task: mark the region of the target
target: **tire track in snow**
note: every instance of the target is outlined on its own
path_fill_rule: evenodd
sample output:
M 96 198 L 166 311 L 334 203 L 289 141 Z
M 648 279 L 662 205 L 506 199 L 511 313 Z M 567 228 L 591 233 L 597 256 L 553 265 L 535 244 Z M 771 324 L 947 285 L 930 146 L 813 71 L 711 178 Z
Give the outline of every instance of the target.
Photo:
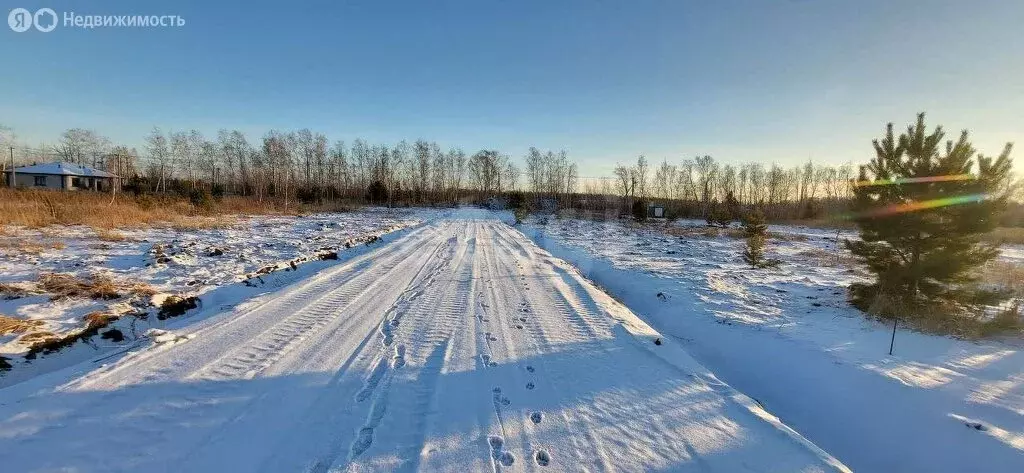
M 234 365 L 235 359 L 223 357 L 205 365 L 191 378 L 201 380 L 194 391 L 184 393 L 179 400 L 169 399 L 162 413 L 162 420 L 156 425 L 164 425 L 177 419 L 200 418 L 204 407 L 216 407 L 217 401 L 211 404 L 209 400 L 231 398 L 234 391 L 241 395 L 245 388 L 242 384 L 234 382 L 224 383 L 240 379 L 248 379 L 255 375 L 257 366 L 261 371 L 287 355 L 291 348 L 301 343 L 306 338 L 301 334 L 323 329 L 328 322 L 342 322 L 338 317 L 346 308 L 360 300 L 380 284 L 391 279 L 392 275 L 401 269 L 401 263 L 417 253 L 433 241 L 429 238 L 423 238 L 408 246 L 405 251 L 399 251 L 389 254 L 370 269 L 356 274 L 317 299 L 313 303 L 299 308 L 251 341 L 235 348 L 234 353 L 253 353 L 253 346 L 262 357 L 254 357 Z M 231 426 L 252 410 L 249 406 L 261 401 L 265 393 L 253 397 L 248 403 L 238 406 L 233 414 L 217 428 L 209 432 L 194 443 L 194 448 L 185 450 L 179 461 L 185 464 L 196 455 L 195 451 L 234 432 Z M 321 318 L 301 328 L 306 332 L 281 334 L 280 329 L 296 328 L 287 322 L 297 317 L 304 318 L 312 314 Z M 271 351 L 263 344 L 268 334 L 282 340 L 282 347 L 278 352 Z M 136 439 L 140 436 L 153 436 L 153 432 L 142 429 L 134 424 L 130 424 L 124 429 L 136 432 L 126 438 Z M 311 314 L 306 313 L 317 304 L 336 304 L 337 310 L 330 311 L 320 310 Z M 220 367 L 226 366 L 233 371 L 227 373 Z M 342 299 L 347 302 L 344 307 L 340 307 Z

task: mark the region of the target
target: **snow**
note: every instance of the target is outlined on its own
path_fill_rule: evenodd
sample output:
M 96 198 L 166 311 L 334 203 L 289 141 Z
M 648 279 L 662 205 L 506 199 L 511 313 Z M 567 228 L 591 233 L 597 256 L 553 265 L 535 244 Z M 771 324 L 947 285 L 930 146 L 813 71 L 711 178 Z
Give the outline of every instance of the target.
M 23 356 L 29 347 L 20 334 L 0 335 L 0 356 L 5 356 L 14 367 L 10 372 L 0 374 L 0 387 L 134 344 L 148 328 L 162 328 L 172 321 L 159 319 L 157 309 L 169 295 L 197 296 L 206 314 L 227 310 L 245 301 L 306 276 L 312 269 L 329 265 L 335 261 L 319 261 L 319 255 L 336 251 L 344 259 L 349 246 L 359 249 L 367 239 L 419 224 L 436 216 L 434 211 L 390 211 L 386 209 L 368 209 L 363 211 L 337 214 L 248 218 L 225 228 L 194 229 L 156 228 L 117 231 L 123 241 L 104 241 L 91 229 L 84 227 L 52 227 L 39 230 L 7 227 L 1 237 L 0 282 L 31 288 L 42 273 L 67 273 L 82 279 L 100 273 L 123 283 L 144 283 L 159 292 L 151 298 L 127 297 L 111 301 L 84 299 L 52 300 L 48 293 L 8 299 L 0 297 L 0 314 L 44 322 L 31 332 L 50 332 L 61 336 L 84 328 L 83 316 L 96 310 L 117 314 L 145 314 L 146 318 L 125 315 L 111 327 L 123 331 L 128 339 L 122 344 L 113 344 L 104 340 L 92 340 L 51 355 L 42 355 L 28 363 Z M 42 247 L 42 252 L 23 251 L 16 246 L 21 241 Z
M 204 318 L 175 319 L 130 349 L 36 377 L 0 390 L 0 457 L 9 471 L 421 471 L 780 471 L 846 471 L 841 463 L 690 357 L 686 343 L 660 332 L 582 277 L 575 268 L 549 254 L 490 212 L 463 210 L 385 236 L 382 243 L 352 251 L 342 262 L 304 269 L 289 284 Z
M 783 237 L 769 240 L 769 255 L 787 262 L 777 269 L 751 270 L 740 259 L 743 240 L 726 237 L 672 236 L 652 227 L 640 228 L 621 223 L 550 219 L 544 224 L 525 225 L 523 229 L 538 245 L 579 268 L 585 276 L 631 308 L 644 321 L 679 344 L 722 379 L 756 400 L 788 425 L 856 471 L 1024 471 L 1024 358 L 1019 340 L 975 342 L 898 330 L 893 357 L 888 354 L 892 326 L 869 320 L 846 302 L 846 286 L 869 276 L 837 244 L 835 231 L 771 225 L 769 230 Z M 1016 252 L 1011 248 L 1003 258 L 1010 261 Z M 696 226 L 695 222 L 680 222 L 677 227 Z M 841 238 L 855 235 L 842 231 Z

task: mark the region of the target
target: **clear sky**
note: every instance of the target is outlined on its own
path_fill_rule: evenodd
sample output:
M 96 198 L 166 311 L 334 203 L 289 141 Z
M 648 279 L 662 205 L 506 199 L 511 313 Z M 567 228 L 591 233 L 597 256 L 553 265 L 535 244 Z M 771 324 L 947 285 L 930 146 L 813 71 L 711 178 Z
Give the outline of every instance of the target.
M 495 148 L 518 157 L 530 146 L 567 150 L 586 176 L 607 174 L 616 161 L 631 161 L 642 152 L 655 162 L 709 154 L 724 162 L 861 162 L 871 157 L 870 140 L 880 134 L 888 120 L 905 127 L 920 110 L 952 132 L 968 127 L 983 153 L 997 154 L 1005 141 L 1017 141 L 1019 162 L 1024 156 L 1024 1 L 829 0 L 763 1 L 538 0 L 246 2 L 112 0 L 108 1 L 18 0 L 6 6 L 94 15 L 181 15 L 187 23 L 181 28 L 56 28 L 52 33 L 0 31 L 1 82 L 0 119 L 26 144 L 52 143 L 66 127 L 93 128 L 117 142 L 139 147 L 152 126 L 175 130 L 196 128 L 212 137 L 218 128 L 242 129 L 255 141 L 268 129 L 312 129 L 347 142 L 359 136 L 374 143 L 423 138 L 466 149 Z

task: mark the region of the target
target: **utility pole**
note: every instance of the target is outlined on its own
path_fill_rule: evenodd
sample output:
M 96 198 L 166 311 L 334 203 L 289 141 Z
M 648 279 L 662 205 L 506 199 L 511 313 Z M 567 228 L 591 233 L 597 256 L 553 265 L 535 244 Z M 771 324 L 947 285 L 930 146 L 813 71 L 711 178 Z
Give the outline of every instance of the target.
M 896 332 L 897 328 L 898 318 L 894 317 L 894 322 L 892 336 L 890 344 L 889 353 L 890 357 L 893 354 L 894 342 Z
M 14 147 L 10 145 L 9 150 L 10 154 L 11 170 L 9 186 L 12 189 L 16 187 L 16 174 L 14 160 L 13 151 Z

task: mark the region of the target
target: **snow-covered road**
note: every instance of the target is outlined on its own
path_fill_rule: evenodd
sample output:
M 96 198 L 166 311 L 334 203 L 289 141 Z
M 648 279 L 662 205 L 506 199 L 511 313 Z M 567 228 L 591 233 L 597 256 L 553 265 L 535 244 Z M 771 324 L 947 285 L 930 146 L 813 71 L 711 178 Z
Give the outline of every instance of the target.
M 196 328 L 181 331 L 177 341 L 145 346 L 108 365 L 72 379 L 53 376 L 0 391 L 0 471 L 254 471 L 273 472 L 296 471 L 828 471 L 844 467 L 698 365 L 673 341 L 665 340 L 630 312 L 504 222 L 464 213 L 417 228 L 391 243 L 320 272 L 283 290 L 249 311 L 225 313 Z

